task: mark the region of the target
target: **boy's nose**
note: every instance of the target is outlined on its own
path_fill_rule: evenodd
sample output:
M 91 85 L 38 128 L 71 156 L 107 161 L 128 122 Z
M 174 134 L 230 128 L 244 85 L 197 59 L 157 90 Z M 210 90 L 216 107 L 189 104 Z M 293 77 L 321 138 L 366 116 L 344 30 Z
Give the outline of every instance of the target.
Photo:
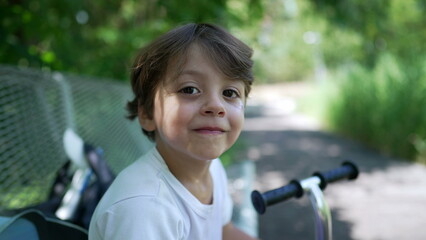
M 204 115 L 208 116 L 221 117 L 225 116 L 225 111 L 226 113 L 222 100 L 217 97 L 209 97 L 206 101 L 204 105 L 201 110 L 201 113 Z

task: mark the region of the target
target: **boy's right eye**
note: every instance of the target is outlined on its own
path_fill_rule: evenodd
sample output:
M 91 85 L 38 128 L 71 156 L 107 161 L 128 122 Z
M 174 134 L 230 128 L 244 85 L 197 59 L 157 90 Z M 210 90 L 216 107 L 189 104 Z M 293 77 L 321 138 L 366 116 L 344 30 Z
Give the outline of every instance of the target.
M 179 93 L 190 94 L 196 94 L 201 92 L 196 88 L 194 87 L 185 87 L 183 88 L 178 91 Z

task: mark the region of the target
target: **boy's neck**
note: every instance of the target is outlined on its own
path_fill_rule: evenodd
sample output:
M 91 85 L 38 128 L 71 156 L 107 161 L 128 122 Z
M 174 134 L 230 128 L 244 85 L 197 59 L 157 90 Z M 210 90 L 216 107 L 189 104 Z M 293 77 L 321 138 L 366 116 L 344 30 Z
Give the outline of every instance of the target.
M 213 195 L 213 184 L 212 179 L 209 168 L 212 160 L 206 160 L 206 161 L 194 159 L 178 155 L 176 155 L 175 151 L 172 155 L 167 150 L 157 146 L 158 151 L 164 160 L 170 171 L 174 175 L 201 203 L 206 204 L 211 204 Z

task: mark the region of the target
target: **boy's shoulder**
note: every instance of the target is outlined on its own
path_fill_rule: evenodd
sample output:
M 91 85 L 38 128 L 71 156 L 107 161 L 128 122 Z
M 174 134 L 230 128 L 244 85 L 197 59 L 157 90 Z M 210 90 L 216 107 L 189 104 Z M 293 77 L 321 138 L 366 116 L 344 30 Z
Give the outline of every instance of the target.
M 155 158 L 153 151 L 151 150 L 120 172 L 106 192 L 99 203 L 97 208 L 105 210 L 112 208 L 115 205 L 120 205 L 126 202 L 130 199 L 138 199 L 145 201 L 150 198 L 168 199 L 167 196 L 162 196 L 168 194 L 164 180 L 162 177 L 164 169 Z M 143 200 L 143 198 L 147 199 Z
M 164 182 L 161 176 L 163 171 L 165 170 L 155 158 L 153 150 L 151 150 L 137 160 L 119 173 L 113 183 L 108 190 L 107 194 L 113 195 L 113 196 L 117 195 L 118 198 L 129 198 L 139 196 L 154 196 L 158 195 L 160 186 Z

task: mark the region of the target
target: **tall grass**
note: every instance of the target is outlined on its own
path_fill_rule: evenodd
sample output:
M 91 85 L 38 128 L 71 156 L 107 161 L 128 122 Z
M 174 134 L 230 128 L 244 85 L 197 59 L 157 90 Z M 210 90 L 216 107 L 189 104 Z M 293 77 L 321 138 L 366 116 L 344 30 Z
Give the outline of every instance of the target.
M 408 66 L 400 63 L 390 55 L 383 55 L 374 69 L 368 69 L 358 66 L 338 75 L 338 92 L 329 102 L 326 119 L 331 129 L 362 142 L 392 156 L 413 160 L 426 157 L 426 59 Z

